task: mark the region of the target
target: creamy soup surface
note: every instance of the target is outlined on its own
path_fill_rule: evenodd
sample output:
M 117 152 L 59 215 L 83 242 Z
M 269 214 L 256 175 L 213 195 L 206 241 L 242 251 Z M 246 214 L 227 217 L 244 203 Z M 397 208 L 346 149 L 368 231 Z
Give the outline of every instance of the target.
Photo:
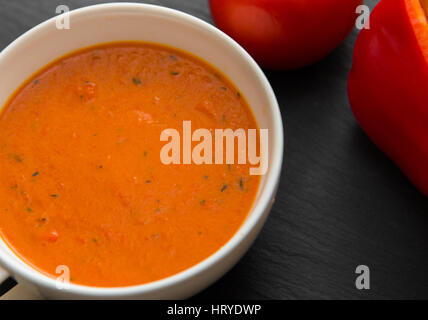
M 34 268 L 52 277 L 57 277 L 56 268 L 61 265 L 69 267 L 71 282 L 90 286 L 111 287 L 141 284 L 161 279 L 189 268 L 216 252 L 234 235 L 249 213 L 258 189 L 261 177 L 249 175 L 249 165 L 205 165 L 163 165 L 160 160 L 160 152 L 165 143 L 160 141 L 161 130 L 172 128 L 182 131 L 183 121 L 191 120 L 193 130 L 200 128 L 257 129 L 257 124 L 249 106 L 236 87 L 214 68 L 190 54 L 170 48 L 147 43 L 125 42 L 91 47 L 70 54 L 45 67 L 20 87 L 3 108 L 0 117 L 0 235 L 19 256 Z

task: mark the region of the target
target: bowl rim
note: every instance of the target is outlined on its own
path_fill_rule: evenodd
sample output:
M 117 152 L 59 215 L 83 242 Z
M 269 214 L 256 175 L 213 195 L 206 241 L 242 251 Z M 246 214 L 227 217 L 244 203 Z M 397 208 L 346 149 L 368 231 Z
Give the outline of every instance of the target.
M 252 214 L 248 216 L 233 236 L 224 245 L 211 255 L 198 263 L 180 272 L 159 280 L 138 285 L 118 287 L 95 287 L 71 283 L 65 292 L 69 294 L 89 296 L 103 298 L 125 296 L 130 296 L 152 292 L 177 285 L 205 272 L 234 251 L 239 245 L 256 227 L 265 214 L 268 216 L 272 197 L 275 193 L 280 179 L 283 159 L 284 139 L 283 125 L 279 106 L 273 90 L 264 73 L 255 61 L 237 42 L 217 28 L 201 19 L 178 10 L 157 5 L 126 2 L 122 3 L 106 3 L 87 6 L 69 11 L 70 15 L 83 14 L 89 14 L 101 11 L 112 12 L 120 10 L 124 11 L 135 10 L 136 6 L 143 10 L 156 14 L 175 18 L 197 26 L 211 32 L 222 41 L 226 42 L 233 49 L 239 53 L 242 59 L 246 60 L 252 71 L 258 78 L 269 99 L 269 107 L 272 112 L 273 128 L 272 132 L 275 144 L 268 147 L 275 150 L 263 190 L 257 204 L 252 206 Z M 40 287 L 48 289 L 62 291 L 56 287 L 56 280 L 29 266 L 22 265 L 11 260 L 7 253 L 0 250 L 0 263 L 8 270 Z M 59 16 L 54 16 L 37 25 L 21 35 L 0 52 L 0 63 L 2 57 L 8 54 L 20 43 L 24 42 L 40 31 L 48 27 Z M 36 273 L 30 272 L 27 267 L 34 269 Z M 1 237 L 0 242 L 5 243 Z

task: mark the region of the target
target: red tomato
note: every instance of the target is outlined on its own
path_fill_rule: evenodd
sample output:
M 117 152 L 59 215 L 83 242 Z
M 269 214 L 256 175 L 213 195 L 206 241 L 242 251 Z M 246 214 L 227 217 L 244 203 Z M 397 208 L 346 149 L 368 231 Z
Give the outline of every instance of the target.
M 242 45 L 262 66 L 273 69 L 292 69 L 311 64 L 323 58 L 341 43 L 349 33 L 354 25 L 357 17 L 356 8 L 361 4 L 363 0 L 210 0 L 210 5 L 213 18 L 216 25 Z

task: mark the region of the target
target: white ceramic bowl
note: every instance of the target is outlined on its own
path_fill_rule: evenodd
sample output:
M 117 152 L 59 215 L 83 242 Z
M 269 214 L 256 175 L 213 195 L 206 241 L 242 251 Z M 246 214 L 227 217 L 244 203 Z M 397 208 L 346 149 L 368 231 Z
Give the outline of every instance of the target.
M 232 239 L 214 254 L 198 264 L 182 272 L 164 279 L 143 285 L 115 288 L 100 288 L 71 284 L 68 290 L 59 290 L 56 286 L 56 281 L 36 271 L 21 260 L 0 239 L 0 264 L 23 285 L 36 289 L 44 296 L 49 298 L 156 299 L 181 299 L 195 294 L 210 285 L 231 268 L 244 254 L 258 235 L 269 213 L 278 186 L 283 156 L 283 128 L 279 108 L 272 88 L 261 70 L 251 57 L 232 39 L 211 25 L 201 20 L 178 11 L 157 6 L 129 3 L 115 3 L 90 6 L 70 12 L 70 30 L 57 30 L 55 17 L 37 26 L 21 36 L 0 53 L 0 106 L 4 105 L 9 96 L 31 75 L 50 62 L 68 53 L 77 49 L 105 42 L 128 40 L 151 41 L 186 50 L 202 58 L 218 68 L 230 78 L 247 99 L 261 128 L 269 129 L 269 163 L 267 173 L 263 176 L 257 198 L 251 211 L 246 220 Z

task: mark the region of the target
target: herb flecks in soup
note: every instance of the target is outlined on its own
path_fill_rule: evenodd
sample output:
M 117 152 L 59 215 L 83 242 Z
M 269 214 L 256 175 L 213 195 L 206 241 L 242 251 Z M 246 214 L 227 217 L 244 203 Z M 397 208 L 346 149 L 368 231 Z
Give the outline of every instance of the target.
M 54 277 L 57 266 L 64 265 L 69 268 L 72 283 L 105 287 L 142 284 L 167 277 L 191 267 L 217 251 L 234 235 L 249 213 L 258 189 L 260 176 L 249 176 L 249 165 L 163 165 L 160 160 L 160 151 L 164 143 L 158 138 L 165 128 L 181 129 L 184 120 L 191 120 L 193 128 L 232 128 L 255 129 L 257 125 L 248 105 L 236 88 L 214 68 L 186 53 L 158 45 L 128 42 L 97 46 L 73 53 L 47 66 L 21 87 L 4 107 L 0 116 L 0 235 L 21 258 L 38 270 Z

